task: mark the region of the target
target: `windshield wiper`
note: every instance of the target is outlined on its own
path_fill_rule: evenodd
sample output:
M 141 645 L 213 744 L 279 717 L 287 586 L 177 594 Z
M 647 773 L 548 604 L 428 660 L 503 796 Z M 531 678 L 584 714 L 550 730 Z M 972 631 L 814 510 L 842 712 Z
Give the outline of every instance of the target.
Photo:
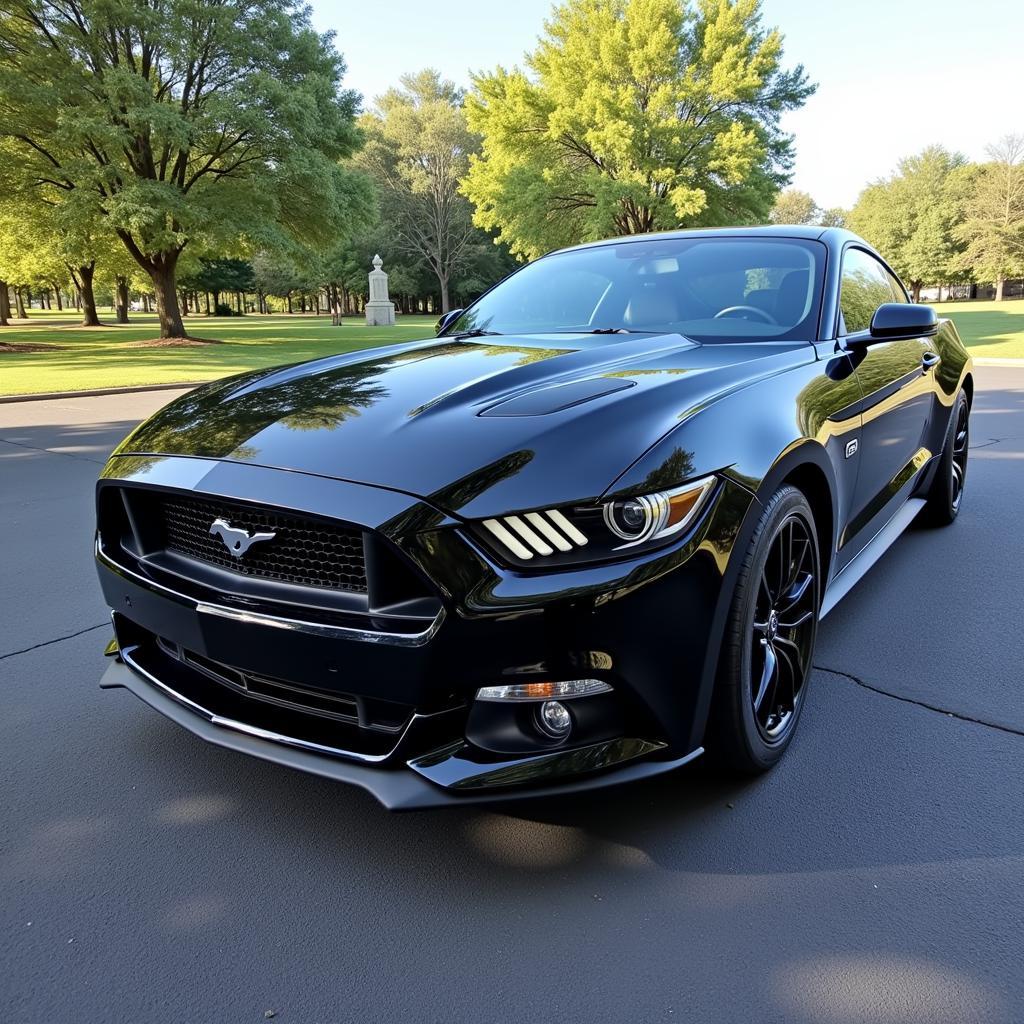
M 587 333 L 599 335 L 608 334 L 627 334 L 634 333 L 627 329 L 619 327 L 610 327 L 608 328 L 601 328 L 593 329 L 582 333 Z
M 500 332 L 491 331 L 481 328 L 474 328 L 469 330 L 460 332 L 453 336 L 457 339 L 490 336 L 500 336 Z

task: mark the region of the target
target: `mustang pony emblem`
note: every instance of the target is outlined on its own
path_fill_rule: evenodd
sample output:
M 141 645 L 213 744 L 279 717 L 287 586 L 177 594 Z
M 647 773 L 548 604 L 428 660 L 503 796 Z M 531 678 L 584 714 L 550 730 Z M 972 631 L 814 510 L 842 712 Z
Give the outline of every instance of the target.
M 276 537 L 276 532 L 264 532 L 250 533 L 244 529 L 232 527 L 226 520 L 219 518 L 214 520 L 209 531 L 210 535 L 218 536 L 233 557 L 241 559 L 253 544 L 271 540 Z

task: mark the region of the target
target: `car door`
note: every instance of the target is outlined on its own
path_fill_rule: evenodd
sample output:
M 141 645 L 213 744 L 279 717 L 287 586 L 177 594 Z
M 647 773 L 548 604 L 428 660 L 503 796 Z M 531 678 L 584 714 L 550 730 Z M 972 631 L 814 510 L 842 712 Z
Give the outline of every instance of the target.
M 863 396 L 860 405 L 862 428 L 857 456 L 857 475 L 847 541 L 877 519 L 883 522 L 896 510 L 888 507 L 905 499 L 904 489 L 928 459 L 923 447 L 932 403 L 931 367 L 935 362 L 928 337 L 877 341 L 871 339 L 869 329 L 874 312 L 884 303 L 909 301 L 901 285 L 878 259 L 865 250 L 851 245 L 844 251 L 841 278 L 839 333 L 841 343 L 850 353 Z M 870 530 L 852 546 L 856 549 L 875 532 Z

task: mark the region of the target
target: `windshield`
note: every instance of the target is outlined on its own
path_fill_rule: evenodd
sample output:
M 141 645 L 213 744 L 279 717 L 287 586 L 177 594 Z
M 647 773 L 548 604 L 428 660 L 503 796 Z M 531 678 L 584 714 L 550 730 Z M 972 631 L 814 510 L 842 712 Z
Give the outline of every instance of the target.
M 595 333 L 680 333 L 699 341 L 815 339 L 826 248 L 819 242 L 787 238 L 705 237 L 701 238 L 671 238 L 615 243 L 546 256 L 528 265 L 482 296 L 445 332 L 450 335 L 475 331 L 502 334 Z

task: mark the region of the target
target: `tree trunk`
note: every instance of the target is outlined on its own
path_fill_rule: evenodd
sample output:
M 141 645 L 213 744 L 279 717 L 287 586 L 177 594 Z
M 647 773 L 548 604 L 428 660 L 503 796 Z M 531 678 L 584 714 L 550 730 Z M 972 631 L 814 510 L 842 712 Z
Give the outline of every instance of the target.
M 911 282 L 912 300 L 915 304 L 920 302 L 920 295 L 922 286 L 922 282 L 918 281 Z
M 187 337 L 182 321 L 175 285 L 177 254 L 172 255 L 163 254 L 158 261 L 153 262 L 149 271 L 154 288 L 161 338 L 182 338 Z
M 188 304 L 188 296 L 187 291 L 183 290 L 180 294 L 180 308 L 182 317 L 188 316 L 190 312 Z
M 996 282 L 995 297 L 995 301 L 1002 301 L 1004 297 L 1004 286 L 1005 282 L 1003 278 L 999 278 Z
M 342 303 L 340 290 L 337 284 L 332 283 L 328 286 L 327 295 L 330 306 L 332 326 L 338 327 L 342 326 Z
M 291 293 L 289 292 L 286 297 L 287 301 L 287 312 L 292 315 L 293 309 L 292 302 Z
M 10 315 L 10 304 L 8 284 L 5 280 L 0 280 L 0 326 L 8 326 Z
M 101 326 L 96 307 L 93 284 L 95 269 L 95 260 L 72 269 L 72 276 L 81 297 L 83 315 L 82 326 L 87 327 Z
M 62 311 L 63 309 L 61 290 L 59 285 L 55 284 L 54 289 L 55 298 L 56 302 L 56 307 L 58 311 Z
M 129 303 L 129 289 L 127 277 L 118 275 L 115 280 L 115 298 L 116 320 L 118 324 L 125 324 L 129 323 L 128 309 Z
M 22 291 L 20 286 L 15 288 L 15 293 L 17 317 L 21 319 L 27 319 L 27 315 L 24 302 Z
M 449 312 L 450 308 L 449 289 L 449 282 L 447 273 L 442 271 L 436 271 L 440 287 L 441 305 L 441 314 L 443 315 Z

